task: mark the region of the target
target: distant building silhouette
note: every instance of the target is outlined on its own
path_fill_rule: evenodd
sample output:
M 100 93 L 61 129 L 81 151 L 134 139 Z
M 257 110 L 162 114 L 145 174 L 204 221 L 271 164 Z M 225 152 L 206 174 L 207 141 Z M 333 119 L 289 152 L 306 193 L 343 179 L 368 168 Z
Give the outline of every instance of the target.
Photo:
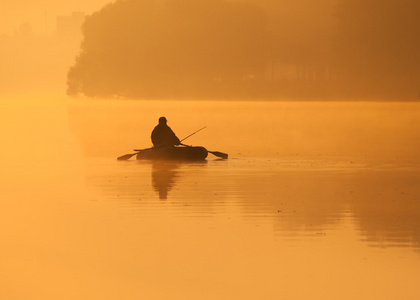
M 79 34 L 81 35 L 81 27 L 85 19 L 85 14 L 82 12 L 73 12 L 71 15 L 67 16 L 58 16 L 57 19 L 57 34 L 60 36 Z
M 16 33 L 17 36 L 23 38 L 30 38 L 34 36 L 34 33 L 32 29 L 32 25 L 29 23 L 24 23 L 20 25 Z

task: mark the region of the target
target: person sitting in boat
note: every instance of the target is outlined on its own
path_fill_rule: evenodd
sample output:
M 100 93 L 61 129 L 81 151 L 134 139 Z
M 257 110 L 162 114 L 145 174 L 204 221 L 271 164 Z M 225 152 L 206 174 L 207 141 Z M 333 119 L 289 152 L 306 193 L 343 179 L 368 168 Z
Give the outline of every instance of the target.
M 172 130 L 167 124 L 167 120 L 164 116 L 159 118 L 159 123 L 153 130 L 151 136 L 152 142 L 155 148 L 156 147 L 165 147 L 177 145 L 180 145 L 181 143 L 179 139 Z

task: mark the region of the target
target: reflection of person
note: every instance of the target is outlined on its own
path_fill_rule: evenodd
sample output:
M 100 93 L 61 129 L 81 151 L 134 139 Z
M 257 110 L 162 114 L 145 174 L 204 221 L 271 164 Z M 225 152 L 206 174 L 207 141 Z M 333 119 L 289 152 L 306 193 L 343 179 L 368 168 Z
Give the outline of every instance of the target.
M 167 121 L 165 117 L 160 117 L 159 119 L 159 123 L 154 129 L 152 132 L 151 136 L 152 142 L 155 147 L 169 146 L 180 145 L 180 141 L 171 128 L 167 125 Z
M 178 168 L 178 164 L 170 164 L 155 162 L 152 166 L 152 184 L 153 188 L 159 195 L 159 200 L 166 200 L 168 196 L 168 192 L 172 189 L 174 185 L 177 180 L 177 173 L 176 169 Z

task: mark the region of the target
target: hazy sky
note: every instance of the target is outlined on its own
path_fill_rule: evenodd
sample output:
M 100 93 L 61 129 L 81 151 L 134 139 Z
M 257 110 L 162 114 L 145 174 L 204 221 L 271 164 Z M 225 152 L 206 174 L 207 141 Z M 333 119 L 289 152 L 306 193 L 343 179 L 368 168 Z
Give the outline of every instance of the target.
M 30 23 L 34 32 L 40 35 L 50 34 L 55 31 L 56 19 L 57 15 L 68 15 L 75 11 L 80 11 L 89 14 L 100 9 L 106 4 L 116 0 L 23 0 L 0 0 L 0 34 L 12 34 L 22 23 Z M 273 2 L 270 0 L 250 0 L 247 2 L 253 2 L 263 6 L 270 2 L 270 7 L 274 7 L 281 11 L 287 12 L 285 16 L 292 15 L 302 16 L 305 12 L 321 11 L 318 9 L 308 9 L 312 5 L 324 7 L 326 3 L 335 2 L 335 0 L 309 1 L 302 1 L 302 3 L 288 0 L 284 1 Z
M 99 9 L 109 2 L 114 2 L 110 0 L 30 0 L 0 0 L 0 34 L 11 34 L 23 23 L 29 22 L 32 26 L 34 33 L 42 35 L 49 34 L 55 31 L 56 17 L 58 15 L 68 15 L 75 11 L 81 11 L 88 14 Z

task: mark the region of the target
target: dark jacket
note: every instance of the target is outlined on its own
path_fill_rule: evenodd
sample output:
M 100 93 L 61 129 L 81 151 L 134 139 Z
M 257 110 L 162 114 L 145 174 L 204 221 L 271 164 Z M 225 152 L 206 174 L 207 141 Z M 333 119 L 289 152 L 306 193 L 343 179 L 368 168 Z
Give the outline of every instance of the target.
M 151 136 L 152 142 L 155 147 L 170 146 L 179 145 L 180 141 L 170 127 L 165 124 L 158 124 L 154 129 L 152 132 Z

